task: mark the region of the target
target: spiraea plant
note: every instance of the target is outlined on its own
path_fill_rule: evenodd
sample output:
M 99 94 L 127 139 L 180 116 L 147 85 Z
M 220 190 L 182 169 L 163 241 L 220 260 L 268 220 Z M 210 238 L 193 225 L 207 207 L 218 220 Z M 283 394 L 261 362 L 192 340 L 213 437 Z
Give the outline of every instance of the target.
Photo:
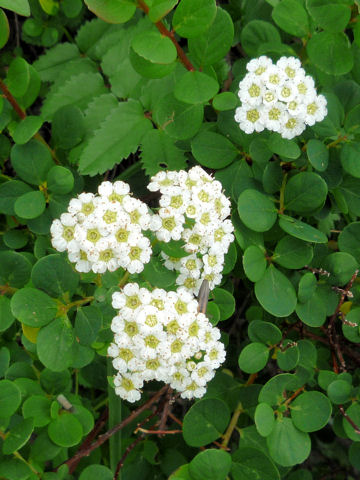
M 237 480 L 254 479 L 279 480 L 358 479 L 360 468 L 360 287 L 358 275 L 360 259 L 360 41 L 359 4 L 352 0 L 85 0 L 0 0 L 0 333 L 0 480 Z

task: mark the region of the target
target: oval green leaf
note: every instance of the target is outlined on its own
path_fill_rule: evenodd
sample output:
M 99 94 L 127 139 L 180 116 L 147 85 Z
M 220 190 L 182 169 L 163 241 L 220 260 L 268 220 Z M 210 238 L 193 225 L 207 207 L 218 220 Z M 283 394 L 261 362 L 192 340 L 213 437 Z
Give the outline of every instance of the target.
M 205 398 L 194 404 L 185 415 L 183 423 L 183 434 L 185 442 L 191 446 L 197 447 L 209 444 L 221 436 L 228 424 L 230 419 L 230 412 L 228 407 L 222 400 L 214 398 Z
M 243 348 L 239 356 L 238 363 L 241 370 L 245 372 L 250 374 L 258 372 L 264 368 L 267 363 L 269 356 L 269 348 L 262 343 L 255 342 L 249 344 Z
M 290 315 L 295 309 L 297 301 L 295 291 L 293 286 L 289 279 L 272 265 L 271 264 L 261 279 L 255 283 L 255 294 L 257 299 L 264 309 L 275 316 L 282 317 Z
M 238 154 L 237 148 L 226 138 L 218 133 L 210 132 L 201 132 L 192 140 L 191 145 L 192 154 L 199 163 L 204 166 L 210 168 L 217 169 L 225 167 L 230 164 L 231 164 Z
M 52 320 L 53 320 L 57 312 L 57 305 L 53 299 L 43 292 L 34 288 L 29 287 L 18 290 L 11 299 L 11 306 L 12 314 L 21 322 L 31 327 L 41 327 L 47 324 Z
M 274 224 L 277 218 L 277 211 L 273 202 L 270 198 L 256 190 L 250 189 L 245 189 L 240 195 L 238 201 L 238 210 L 240 218 L 247 227 L 257 232 L 263 232 L 269 230 Z
M 330 401 L 323 393 L 316 391 L 309 391 L 301 394 L 290 404 L 291 412 L 291 417 L 295 426 L 300 430 L 304 432 L 313 432 L 322 429 L 328 422 L 331 416 L 332 408 Z
M 208 449 L 197 454 L 189 464 L 189 470 L 192 480 L 225 480 L 231 468 L 232 461 L 229 453 L 218 449 Z

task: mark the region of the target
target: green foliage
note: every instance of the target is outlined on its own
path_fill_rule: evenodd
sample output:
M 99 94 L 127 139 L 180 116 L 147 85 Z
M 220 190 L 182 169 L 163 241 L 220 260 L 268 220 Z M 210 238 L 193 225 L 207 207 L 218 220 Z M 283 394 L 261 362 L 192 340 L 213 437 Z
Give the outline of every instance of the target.
M 0 333 L 0 477 L 10 480 L 73 480 L 113 479 L 119 460 L 123 461 L 118 478 L 141 480 L 245 480 L 310 480 L 336 474 L 338 480 L 356 479 L 359 475 L 359 401 L 360 288 L 356 275 L 360 262 L 360 36 L 358 6 L 351 0 L 252 0 L 217 2 L 213 0 L 0 0 L 1 96 L 0 103 Z M 231 202 L 235 240 L 226 256 L 222 282 L 210 292 L 206 313 L 213 325 L 219 326 L 227 352 L 226 362 L 209 383 L 205 396 L 191 404 L 169 394 L 170 406 L 163 397 L 98 448 L 86 453 L 91 442 L 126 418 L 161 388 L 155 383 L 143 385 L 143 399 L 134 405 L 120 401 L 114 392 L 113 369 L 106 353 L 114 334 L 109 327 L 115 314 L 110 296 L 127 282 L 122 270 L 100 274 L 76 272 L 64 254 L 56 252 L 50 242 L 50 224 L 67 209 L 70 199 L 85 191 L 94 193 L 102 179 L 127 181 L 135 195 L 153 208 L 158 203 L 146 189 L 149 178 L 161 170 L 184 170 L 199 164 L 219 180 Z M 282 56 L 296 56 L 327 100 L 328 116 L 290 141 L 268 130 L 247 136 L 234 120 L 239 82 L 244 78 L 248 61 L 265 54 L 275 62 Z M 182 241 L 157 242 L 149 232 L 154 254 L 142 273 L 129 276 L 144 288 L 174 290 L 177 274 L 164 268 L 160 251 L 176 259 L 187 257 Z M 147 433 L 156 429 L 171 430 L 165 437 Z M 81 461 L 63 465 L 80 450 Z

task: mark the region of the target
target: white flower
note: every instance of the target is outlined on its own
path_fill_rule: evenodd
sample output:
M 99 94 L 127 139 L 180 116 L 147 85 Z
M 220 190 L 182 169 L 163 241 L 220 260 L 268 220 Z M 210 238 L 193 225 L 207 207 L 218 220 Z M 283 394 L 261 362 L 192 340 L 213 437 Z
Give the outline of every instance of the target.
M 266 128 L 273 131 L 278 132 L 282 129 L 282 126 L 286 120 L 287 120 L 288 116 L 286 112 L 286 108 L 284 104 L 280 102 L 276 102 L 276 103 L 265 109 L 264 109 L 263 113 L 264 123 L 266 124 Z
M 294 57 L 282 57 L 277 61 L 276 66 L 283 71 L 289 79 L 294 79 L 299 73 L 303 72 L 303 69 L 301 68 L 301 64 L 300 60 Z
M 265 127 L 262 117 L 262 106 L 256 106 L 245 104 L 244 105 L 236 109 L 235 119 L 240 125 L 240 127 L 245 133 L 250 134 L 254 132 L 254 131 L 259 132 L 263 131 Z
M 264 91 L 264 86 L 260 79 L 256 78 L 256 76 L 249 74 L 244 79 L 239 85 L 239 90 L 238 95 L 241 102 L 244 103 L 255 106 L 262 104 L 262 98 Z
M 287 139 L 291 139 L 301 134 L 305 129 L 305 125 L 303 120 L 295 117 L 288 117 L 282 128 L 282 137 Z
M 261 78 L 269 67 L 273 65 L 271 59 L 265 56 L 260 56 L 259 58 L 253 59 L 249 62 L 248 63 L 246 67 L 248 71 L 252 73 Z
M 319 95 L 314 97 L 310 102 L 306 104 L 305 117 L 305 123 L 311 126 L 318 122 L 323 120 L 327 114 L 327 109 L 326 107 L 327 103 L 326 99 L 323 95 Z
M 156 232 L 157 238 L 161 241 L 168 242 L 171 240 L 178 240 L 181 238 L 181 234 L 184 228 L 183 225 L 185 221 L 184 216 L 169 208 L 159 208 L 159 217 L 161 221 L 161 226 Z

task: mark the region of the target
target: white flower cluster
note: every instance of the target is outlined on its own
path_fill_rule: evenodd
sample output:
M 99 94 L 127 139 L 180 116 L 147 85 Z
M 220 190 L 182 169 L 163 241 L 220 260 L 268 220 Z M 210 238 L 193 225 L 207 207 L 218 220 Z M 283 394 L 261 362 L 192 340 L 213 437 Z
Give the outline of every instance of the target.
M 114 292 L 112 306 L 118 310 L 118 315 L 113 318 L 111 328 L 115 334 L 114 339 L 108 350 L 109 356 L 113 357 L 113 366 L 118 372 L 114 380 L 116 394 L 132 403 L 140 399 L 141 395 L 140 391 L 145 381 L 155 380 L 167 383 L 174 389 L 180 391 L 182 398 L 200 398 L 206 393 L 206 383 L 213 378 L 215 371 L 225 360 L 225 352 L 223 344 L 219 342 L 220 332 L 217 328 L 212 326 L 204 313 L 198 313 L 198 302 L 191 293 L 182 288 L 168 292 L 162 289 L 155 289 L 151 292 L 135 283 L 127 283 L 121 292 Z
M 275 65 L 269 57 L 262 56 L 247 63 L 248 72 L 239 85 L 238 94 L 243 106 L 236 108 L 235 119 L 239 124 L 241 130 L 248 134 L 266 129 L 277 132 L 284 138 L 290 139 L 302 133 L 307 125 L 311 126 L 324 119 L 327 114 L 326 101 L 324 95 L 317 95 L 313 78 L 307 75 L 301 65 L 300 61 L 294 57 L 281 57 Z
M 121 181 L 112 182 L 104 181 L 98 188 L 98 194 L 83 193 L 70 201 L 67 213 L 63 213 L 59 219 L 54 220 L 51 226 L 52 246 L 60 252 L 67 251 L 69 260 L 74 263 L 77 271 L 103 273 L 108 270 L 113 271 L 121 267 L 132 273 L 138 273 L 142 271 L 145 263 L 149 262 L 152 251 L 149 239 L 143 235 L 142 230 L 149 229 L 150 217 L 146 204 L 131 196 L 129 185 Z
M 183 240 L 185 244 L 184 249 L 189 255 L 182 258 L 171 258 L 162 253 L 167 268 L 179 272 L 176 283 L 186 288 L 196 295 L 204 278 L 209 281 L 210 290 L 221 282 L 224 259 L 230 244 L 234 239 L 232 221 L 226 218 L 230 215 L 230 202 L 222 192 L 222 185 L 200 167 L 196 166 L 187 171 L 162 171 L 152 177 L 147 189 L 151 191 L 160 191 L 161 195 L 159 202 L 160 206 L 158 213 L 151 218 L 151 227 L 160 241 L 167 242 L 171 240 Z

